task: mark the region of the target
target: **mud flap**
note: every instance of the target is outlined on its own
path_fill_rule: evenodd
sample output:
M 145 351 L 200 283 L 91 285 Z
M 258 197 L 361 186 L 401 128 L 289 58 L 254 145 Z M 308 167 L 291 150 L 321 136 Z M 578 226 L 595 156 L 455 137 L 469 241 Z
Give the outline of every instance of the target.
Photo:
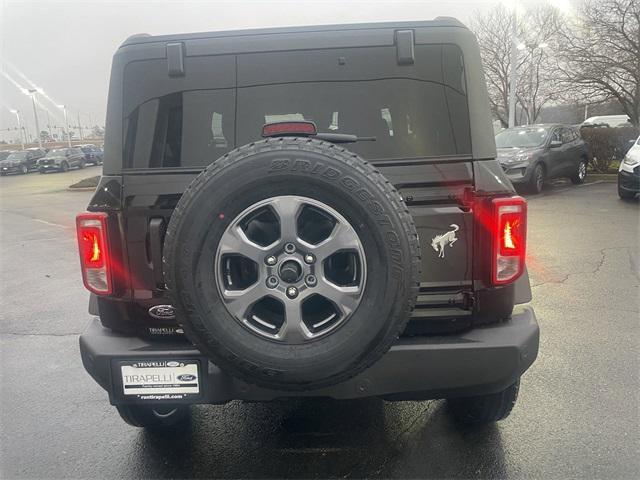
M 514 284 L 514 302 L 517 306 L 517 304 L 522 304 L 530 302 L 532 299 L 532 295 L 528 273 L 527 267 L 525 265 L 525 269 L 522 275 L 518 278 Z

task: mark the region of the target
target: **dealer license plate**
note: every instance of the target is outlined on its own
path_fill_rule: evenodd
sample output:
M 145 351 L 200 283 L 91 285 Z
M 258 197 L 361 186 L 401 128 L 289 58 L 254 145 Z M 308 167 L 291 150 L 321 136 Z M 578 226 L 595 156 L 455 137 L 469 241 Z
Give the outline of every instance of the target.
M 190 360 L 147 360 L 143 361 L 120 362 L 123 391 L 124 395 L 143 400 L 180 400 L 199 395 L 201 382 L 199 376 L 199 362 Z

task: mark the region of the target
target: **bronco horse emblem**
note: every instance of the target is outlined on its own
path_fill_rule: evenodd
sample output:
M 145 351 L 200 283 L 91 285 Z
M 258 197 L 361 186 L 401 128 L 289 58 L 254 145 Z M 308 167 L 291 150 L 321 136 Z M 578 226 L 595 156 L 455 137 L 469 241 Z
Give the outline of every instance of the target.
M 449 225 L 453 229 L 441 235 L 437 235 L 432 239 L 431 244 L 432 248 L 437 252 L 439 258 L 444 258 L 444 250 L 447 243 L 451 248 L 457 240 L 456 233 L 459 229 L 459 225 L 454 224 Z

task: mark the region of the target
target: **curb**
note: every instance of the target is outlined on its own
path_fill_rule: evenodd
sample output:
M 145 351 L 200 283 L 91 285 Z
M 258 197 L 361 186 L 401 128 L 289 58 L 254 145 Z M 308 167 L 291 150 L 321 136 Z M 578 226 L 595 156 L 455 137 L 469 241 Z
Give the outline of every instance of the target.
M 611 174 L 589 173 L 587 175 L 587 180 L 591 179 L 603 181 L 608 182 L 617 182 L 618 173 Z

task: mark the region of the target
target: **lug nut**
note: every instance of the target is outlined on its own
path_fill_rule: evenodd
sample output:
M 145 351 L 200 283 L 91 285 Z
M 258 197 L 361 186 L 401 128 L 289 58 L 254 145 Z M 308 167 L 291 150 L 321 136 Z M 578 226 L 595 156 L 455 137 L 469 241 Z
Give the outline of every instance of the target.
M 317 278 L 313 275 L 308 275 L 305 280 L 305 283 L 310 287 L 314 287 L 317 283 Z
M 298 289 L 295 287 L 288 287 L 286 291 L 287 296 L 292 299 L 298 296 Z
M 274 256 L 273 255 L 266 257 L 265 262 L 265 263 L 270 266 L 274 266 L 277 262 L 277 258 Z
M 275 288 L 278 284 L 278 278 L 275 276 L 269 276 L 267 279 L 266 284 L 268 288 Z
M 304 260 L 307 264 L 311 264 L 315 263 L 315 257 L 313 254 L 309 253 L 304 256 Z
M 285 252 L 291 254 L 295 252 L 296 248 L 294 244 L 292 243 L 286 243 L 284 247 Z

